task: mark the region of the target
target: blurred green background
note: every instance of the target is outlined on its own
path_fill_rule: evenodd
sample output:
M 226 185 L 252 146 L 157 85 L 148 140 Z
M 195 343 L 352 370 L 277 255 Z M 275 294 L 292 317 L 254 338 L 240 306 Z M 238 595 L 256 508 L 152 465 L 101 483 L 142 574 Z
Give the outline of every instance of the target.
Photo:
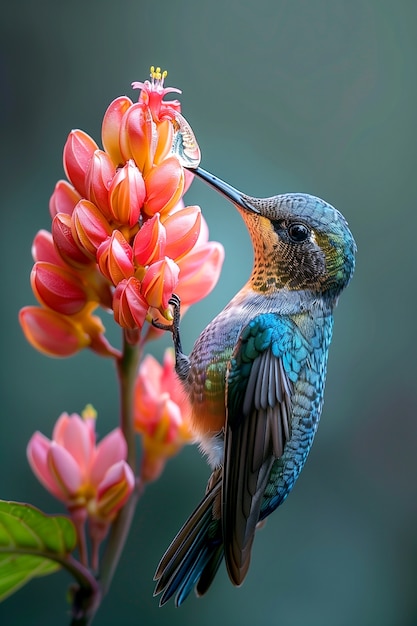
M 36 428 L 48 435 L 61 411 L 79 411 L 91 401 L 99 412 L 98 430 L 101 436 L 115 426 L 119 406 L 113 364 L 88 352 L 67 360 L 53 360 L 38 354 L 25 342 L 17 322 L 18 308 L 34 302 L 29 283 L 31 242 L 38 228 L 49 228 L 48 199 L 57 179 L 63 177 L 61 151 L 70 128 L 80 127 L 99 140 L 102 115 L 110 101 L 121 93 L 136 97 L 129 83 L 146 79 L 151 63 L 169 69 L 167 84 L 182 88 L 183 112 L 193 126 L 203 152 L 202 165 L 251 195 L 267 196 L 286 191 L 305 191 L 325 198 L 345 214 L 358 243 L 357 271 L 337 310 L 322 423 L 308 463 L 291 497 L 256 536 L 251 569 L 242 589 L 233 589 L 222 568 L 207 597 L 197 600 L 193 595 L 179 611 L 170 606 L 160 609 L 152 594 L 154 569 L 165 547 L 202 495 L 209 469 L 196 449 L 190 447 L 169 464 L 162 478 L 148 489 L 138 509 L 132 533 L 111 590 L 95 620 L 96 626 L 125 625 L 236 625 L 325 626 L 410 626 L 417 624 L 416 371 L 415 275 L 416 205 L 417 4 L 412 0 L 295 0 L 219 1 L 25 1 L 3 4 L 0 31 L 1 214 L 2 324 L 0 498 L 32 502 L 50 513 L 63 510 L 38 484 L 26 464 L 25 445 Z M 227 254 L 222 277 L 214 293 L 187 313 L 182 333 L 188 351 L 197 335 L 246 280 L 252 266 L 249 239 L 235 210 L 197 180 L 185 199 L 202 206 L 213 238 L 223 243 Z M 69 623 L 64 592 L 70 580 L 64 573 L 34 582 L 0 606 L 0 623 L 43 626 Z M 165 343 L 153 346 L 155 355 L 161 356 Z

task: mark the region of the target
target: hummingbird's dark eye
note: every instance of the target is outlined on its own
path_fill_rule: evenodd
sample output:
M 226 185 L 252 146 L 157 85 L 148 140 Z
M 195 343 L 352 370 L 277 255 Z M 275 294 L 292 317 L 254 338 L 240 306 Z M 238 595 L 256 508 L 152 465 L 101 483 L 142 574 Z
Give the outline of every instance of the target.
M 301 223 L 292 223 L 288 228 L 288 233 L 291 240 L 295 243 L 299 243 L 304 241 L 310 236 L 310 232 L 308 228 L 305 224 Z

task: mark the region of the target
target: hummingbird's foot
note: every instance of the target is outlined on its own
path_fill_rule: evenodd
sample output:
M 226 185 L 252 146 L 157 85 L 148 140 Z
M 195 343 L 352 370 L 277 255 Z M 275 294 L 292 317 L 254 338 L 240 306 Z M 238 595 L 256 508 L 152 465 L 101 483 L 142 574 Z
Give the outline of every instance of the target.
M 168 331 L 172 331 L 172 324 L 165 324 L 160 322 L 155 319 L 152 319 L 151 323 L 153 327 L 154 327 L 160 330 Z
M 180 324 L 180 299 L 178 295 L 172 293 L 172 295 L 168 302 L 172 307 L 173 319 L 171 324 L 165 324 L 161 323 L 156 320 L 152 320 L 152 325 L 156 328 L 172 332 L 175 354 L 175 369 L 180 379 L 184 380 L 187 378 L 190 367 L 190 362 L 187 356 L 182 351 L 181 341 L 179 328 Z
M 181 380 L 185 380 L 188 375 L 190 364 L 188 357 L 183 353 L 182 349 L 179 326 L 180 326 L 180 297 L 174 293 L 168 302 L 172 306 L 173 314 L 173 318 L 171 328 L 173 339 L 176 363 L 175 368 L 178 375 Z

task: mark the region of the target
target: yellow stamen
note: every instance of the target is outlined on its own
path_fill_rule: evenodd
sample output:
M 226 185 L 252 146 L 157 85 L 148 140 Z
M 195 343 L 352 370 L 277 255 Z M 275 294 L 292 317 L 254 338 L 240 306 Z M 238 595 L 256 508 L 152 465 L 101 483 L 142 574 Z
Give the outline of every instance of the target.
M 156 67 L 152 65 L 150 68 L 150 76 L 152 80 L 152 81 L 156 81 L 161 83 L 161 85 L 166 77 L 167 77 L 168 73 L 166 69 L 162 71 L 160 67 L 159 66 L 155 68 Z
M 93 406 L 92 404 L 87 404 L 85 408 L 83 410 L 81 414 L 82 418 L 85 420 L 92 419 L 96 419 L 97 417 L 97 412 Z

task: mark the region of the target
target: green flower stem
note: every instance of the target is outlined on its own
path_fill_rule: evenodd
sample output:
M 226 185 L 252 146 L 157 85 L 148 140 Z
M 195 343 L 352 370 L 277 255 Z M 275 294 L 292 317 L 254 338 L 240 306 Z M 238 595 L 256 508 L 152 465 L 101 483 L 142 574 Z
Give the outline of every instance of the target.
M 100 587 L 100 594 L 94 589 L 91 595 L 81 586 L 74 597 L 72 626 L 89 626 L 99 606 L 102 599 L 108 591 L 128 536 L 137 503 L 143 491 L 143 485 L 139 483 L 128 501 L 120 512 L 111 526 L 101 563 L 99 579 Z M 142 350 L 140 344 L 131 344 L 124 335 L 123 353 L 116 361 L 120 390 L 121 407 L 120 412 L 120 426 L 127 443 L 127 461 L 136 476 L 136 447 L 134 427 L 134 386 L 139 362 Z
M 136 445 L 133 419 L 134 415 L 134 387 L 141 351 L 139 344 L 131 345 L 124 336 L 123 354 L 117 362 L 117 368 L 120 386 L 121 411 L 120 416 L 120 426 L 125 437 L 128 449 L 127 461 L 136 476 Z M 130 528 L 137 503 L 141 494 L 139 488 L 137 488 L 121 511 L 112 525 L 105 551 L 103 555 L 100 574 L 100 579 L 103 596 L 107 593 L 126 541 Z

